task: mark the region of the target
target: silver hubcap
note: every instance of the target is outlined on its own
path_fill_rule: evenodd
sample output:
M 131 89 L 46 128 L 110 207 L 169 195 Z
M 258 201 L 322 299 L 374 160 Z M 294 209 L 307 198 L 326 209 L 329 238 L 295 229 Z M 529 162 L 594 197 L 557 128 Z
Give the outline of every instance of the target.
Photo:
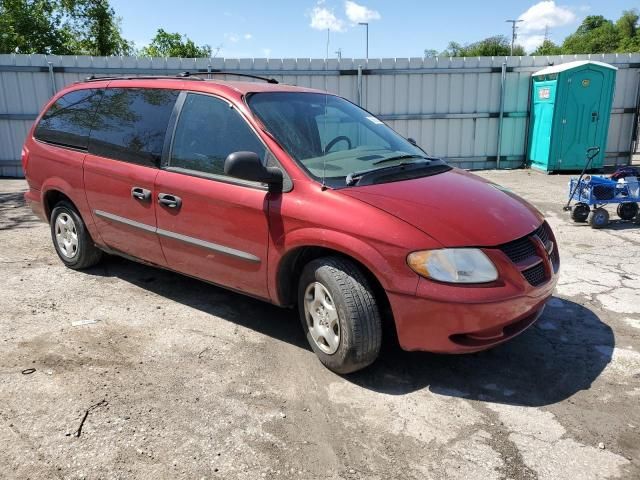
M 315 343 L 320 350 L 327 354 L 332 354 L 336 352 L 340 343 L 340 324 L 337 312 L 332 298 L 328 290 L 320 282 L 313 282 L 306 288 L 304 298 L 304 304 L 305 316 L 309 332 Z
M 55 236 L 58 247 L 63 256 L 69 259 L 71 259 L 77 255 L 78 251 L 78 236 L 75 223 L 69 215 L 65 213 L 62 213 L 57 216 L 55 223 Z

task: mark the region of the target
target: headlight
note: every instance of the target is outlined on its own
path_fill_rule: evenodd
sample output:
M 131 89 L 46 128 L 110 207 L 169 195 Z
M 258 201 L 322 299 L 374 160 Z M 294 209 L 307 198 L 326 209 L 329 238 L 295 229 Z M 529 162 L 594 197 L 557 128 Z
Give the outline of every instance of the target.
M 415 272 L 424 277 L 443 282 L 454 283 L 484 283 L 494 281 L 498 278 L 498 273 L 494 265 L 481 250 L 473 248 L 458 248 L 454 249 L 442 249 L 413 252 L 407 256 L 407 263 Z

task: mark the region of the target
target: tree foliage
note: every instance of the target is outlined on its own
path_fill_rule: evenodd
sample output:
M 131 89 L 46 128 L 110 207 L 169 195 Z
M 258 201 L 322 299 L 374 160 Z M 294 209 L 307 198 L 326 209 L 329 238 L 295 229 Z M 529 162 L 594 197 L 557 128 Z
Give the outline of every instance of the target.
M 43 53 L 66 54 L 74 53 L 69 43 L 71 35 L 64 25 L 64 13 L 58 2 L 49 0 L 0 0 L 0 53 Z
M 623 11 L 622 15 L 615 24 L 619 35 L 619 41 L 618 52 L 640 52 L 640 26 L 639 28 L 640 15 L 636 9 Z
M 532 52 L 532 55 L 539 56 L 543 56 L 558 55 L 562 54 L 562 47 L 557 45 L 552 41 L 546 38 L 541 45 L 537 49 Z
M 615 23 L 600 15 L 591 15 L 586 17 L 576 31 L 565 38 L 560 46 L 547 38 L 531 54 L 536 55 L 583 54 L 614 53 L 640 53 L 640 15 L 636 9 L 623 11 L 620 17 Z M 505 56 L 510 54 L 510 43 L 508 38 L 504 36 L 493 36 L 480 41 L 464 45 L 454 41 L 450 42 L 447 47 L 440 55 L 456 57 L 494 56 Z M 514 49 L 514 55 L 526 55 L 524 49 L 517 44 Z
M 602 16 L 587 16 L 582 23 L 574 33 L 570 35 L 564 40 L 562 48 L 563 53 L 572 54 L 605 53 L 610 53 L 618 50 L 619 39 L 618 32 L 615 25 L 611 21 L 606 19 Z
M 481 40 L 470 44 L 462 45 L 456 42 L 450 42 L 446 50 L 441 53 L 442 56 L 459 57 L 494 56 L 508 56 L 511 52 L 511 45 L 506 36 L 498 35 Z M 513 55 L 526 55 L 524 49 L 519 45 L 515 45 Z
M 150 44 L 142 49 L 141 53 L 146 56 L 155 57 L 174 57 L 189 58 L 210 57 L 212 52 L 211 46 L 207 45 L 198 46 L 190 39 L 186 35 L 182 35 L 178 33 L 170 33 L 161 28 L 157 32 Z
M 105 56 L 112 55 L 127 55 L 132 53 L 133 45 L 122 37 L 120 30 L 120 20 L 116 17 L 115 13 L 108 0 L 63 0 L 63 5 L 68 13 L 69 20 L 68 27 L 73 34 L 72 46 L 75 52 L 81 54 Z
M 35 53 L 58 54 L 116 55 L 132 53 L 132 45 L 122 38 L 118 20 L 108 0 L 0 0 L 0 53 Z

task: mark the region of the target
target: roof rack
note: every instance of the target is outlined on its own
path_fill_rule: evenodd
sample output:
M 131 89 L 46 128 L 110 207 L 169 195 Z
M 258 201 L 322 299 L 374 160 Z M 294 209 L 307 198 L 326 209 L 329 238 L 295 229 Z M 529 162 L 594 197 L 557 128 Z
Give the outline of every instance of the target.
M 204 79 L 200 77 L 190 75 L 189 72 L 184 72 L 177 75 L 153 75 L 131 76 L 99 76 L 91 75 L 85 78 L 83 82 L 90 82 L 110 80 L 136 80 L 143 79 L 141 80 L 160 79 L 167 79 L 186 80 L 203 81 Z
M 279 83 L 276 79 L 257 75 L 250 74 L 231 71 L 213 69 L 209 71 L 206 70 L 204 71 L 199 70 L 198 73 L 216 74 L 221 75 L 221 74 L 226 75 L 233 75 L 241 77 L 252 78 L 262 80 L 268 83 L 273 84 L 277 84 Z
M 196 75 L 188 71 L 182 72 L 175 75 L 166 75 L 122 76 L 100 76 L 91 75 L 85 78 L 84 82 L 89 82 L 109 80 L 132 80 L 141 79 L 145 80 L 154 79 L 168 79 L 185 80 L 204 81 L 205 79 L 198 75 L 206 74 L 209 75 L 232 75 L 241 77 L 252 78 L 264 81 L 271 84 L 278 84 L 279 82 L 275 79 L 251 74 L 229 71 L 213 69 L 209 70 L 200 69 L 196 72 Z

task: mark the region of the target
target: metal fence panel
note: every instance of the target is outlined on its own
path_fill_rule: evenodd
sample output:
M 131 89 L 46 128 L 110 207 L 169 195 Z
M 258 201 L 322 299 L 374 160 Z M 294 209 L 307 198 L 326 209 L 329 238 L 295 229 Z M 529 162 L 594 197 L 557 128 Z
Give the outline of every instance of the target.
M 90 75 L 162 75 L 188 71 L 206 74 L 207 69 L 220 69 L 273 76 L 281 82 L 330 91 L 357 103 L 380 117 L 401 134 L 413 138 L 429 152 L 463 168 L 495 168 L 500 153 L 500 168 L 515 168 L 523 165 L 526 155 L 531 73 L 549 65 L 584 59 L 603 61 L 619 68 L 617 78 L 607 150 L 606 164 L 625 164 L 630 162 L 632 138 L 636 117 L 640 76 L 640 54 L 583 55 L 543 57 L 416 58 L 350 59 L 311 59 L 307 58 L 251 59 L 204 58 L 200 59 L 25 55 L 0 55 L 0 175 L 19 176 L 21 172 L 19 160 L 21 147 L 32 121 L 53 92 Z M 504 93 L 501 87 L 501 68 L 506 63 Z M 500 129 L 500 99 L 504 94 L 504 113 Z M 358 81 L 357 68 L 363 68 L 362 84 Z M 238 77 L 214 76 L 229 80 Z M 498 150 L 498 130 L 502 132 Z

